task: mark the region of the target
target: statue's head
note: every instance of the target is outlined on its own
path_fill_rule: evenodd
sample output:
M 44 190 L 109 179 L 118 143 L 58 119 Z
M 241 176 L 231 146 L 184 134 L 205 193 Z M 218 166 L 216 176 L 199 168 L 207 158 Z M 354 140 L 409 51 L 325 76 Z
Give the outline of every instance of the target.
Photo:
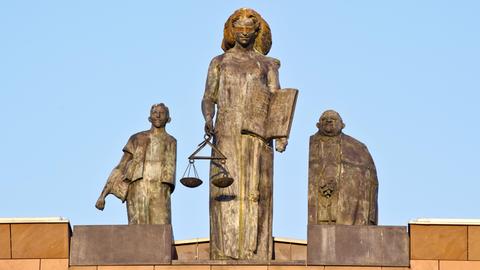
M 324 112 L 323 112 L 317 124 L 317 127 L 322 135 L 329 136 L 331 137 L 340 135 L 342 131 L 345 126 L 342 119 L 339 114 L 336 111 L 332 110 L 328 110 Z
M 155 128 L 165 127 L 166 124 L 170 122 L 171 119 L 169 115 L 169 111 L 168 107 L 164 104 L 162 103 L 158 103 L 160 104 L 153 104 L 150 110 L 150 115 L 148 119 L 152 124 Z
M 253 43 L 253 49 L 256 51 L 265 55 L 268 54 L 272 44 L 270 27 L 263 18 L 257 12 L 252 9 L 242 8 L 235 11 L 227 20 L 224 27 L 224 37 L 222 43 L 222 48 L 225 52 L 234 47 L 236 43 L 244 47 L 246 47 Z

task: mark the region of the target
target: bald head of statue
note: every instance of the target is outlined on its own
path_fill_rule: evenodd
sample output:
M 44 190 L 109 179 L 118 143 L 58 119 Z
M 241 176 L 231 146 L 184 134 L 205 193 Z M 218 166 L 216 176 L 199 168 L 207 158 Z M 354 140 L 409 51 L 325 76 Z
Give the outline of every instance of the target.
M 323 112 L 317 124 L 317 127 L 319 131 L 322 135 L 332 137 L 340 135 L 345 125 L 339 113 L 333 110 L 328 110 L 324 112 Z

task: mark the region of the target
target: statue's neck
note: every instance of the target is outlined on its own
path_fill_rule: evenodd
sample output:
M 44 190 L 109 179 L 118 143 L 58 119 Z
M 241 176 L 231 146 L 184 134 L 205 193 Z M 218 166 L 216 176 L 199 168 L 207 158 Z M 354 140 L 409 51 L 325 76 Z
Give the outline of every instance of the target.
M 150 130 L 151 134 L 154 135 L 159 135 L 164 134 L 166 133 L 165 126 L 161 127 L 158 128 L 152 125 L 152 126 Z
M 253 47 L 254 43 L 253 42 L 247 46 L 245 47 L 241 45 L 237 42 L 234 47 L 233 50 L 237 52 L 241 52 L 245 53 L 253 51 Z

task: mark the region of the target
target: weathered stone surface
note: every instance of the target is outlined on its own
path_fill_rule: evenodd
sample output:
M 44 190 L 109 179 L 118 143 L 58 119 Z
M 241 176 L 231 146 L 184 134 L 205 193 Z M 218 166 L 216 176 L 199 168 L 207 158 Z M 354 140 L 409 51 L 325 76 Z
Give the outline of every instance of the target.
M 223 189 L 210 184 L 210 258 L 225 260 L 235 259 L 248 260 L 271 260 L 273 252 L 272 242 L 273 192 L 273 144 L 278 152 L 283 152 L 286 148 L 295 106 L 297 90 L 291 89 L 280 89 L 278 72 L 280 61 L 266 56 L 271 46 L 271 34 L 269 26 L 261 16 L 252 9 L 242 8 L 234 12 L 225 23 L 224 36 L 222 47 L 225 53 L 212 59 L 209 67 L 204 96 L 202 100 L 202 111 L 205 121 L 205 132 L 214 138 L 214 143 L 218 150 L 226 156 L 225 165 L 213 160 L 210 169 L 210 177 L 213 182 L 226 177 L 234 179 L 233 184 Z
M 68 223 L 58 223 L 56 224 L 11 224 L 12 257 L 13 258 L 48 258 L 59 259 L 68 258 L 69 250 L 69 241 L 70 231 Z
M 442 270 L 476 270 L 480 269 L 480 261 L 439 261 L 439 269 Z
M 11 254 L 10 237 L 10 224 L 0 224 L 0 259 L 7 259 L 11 258 Z
M 342 129 L 346 126 L 337 111 L 327 110 L 321 116 L 317 124 L 318 132 L 310 137 L 309 152 L 308 193 L 308 224 L 331 224 L 354 225 L 376 225 L 378 221 L 378 183 L 376 170 L 374 162 L 366 146 L 357 140 L 343 133 Z
M 291 243 L 279 243 L 275 242 L 274 245 L 274 260 L 279 261 L 287 261 L 291 260 Z
M 171 194 L 175 187 L 176 157 L 176 139 L 167 133 L 165 127 L 170 120 L 169 109 L 164 103 L 151 105 L 149 120 L 151 124 L 151 129 L 132 135 L 123 149 L 124 153 L 119 163 L 112 171 L 95 205 L 97 209 L 103 210 L 105 206 L 105 197 L 111 193 L 120 199 L 127 202 L 128 224 L 171 224 Z
M 171 262 L 172 250 L 172 231 L 170 225 L 98 225 L 94 226 L 75 226 L 72 239 L 72 245 L 70 257 L 70 265 L 125 265 L 168 264 Z
M 439 261 L 437 260 L 411 260 L 410 263 L 410 269 L 413 270 L 438 270 L 439 268 Z
M 419 260 L 423 259 L 428 260 L 436 259 L 441 260 L 467 260 L 467 226 L 443 225 L 412 225 L 410 227 L 410 236 L 411 258 L 413 260 Z
M 307 246 L 305 245 L 301 245 L 292 243 L 291 246 L 291 260 L 296 261 L 302 260 L 306 260 L 307 256 Z
M 387 226 L 359 226 L 337 225 L 308 225 L 307 265 L 366 266 L 409 266 L 409 258 L 408 235 L 405 227 Z
M 210 250 L 209 249 L 209 243 L 199 243 L 197 247 L 198 251 L 198 259 L 200 260 L 204 260 L 209 259 L 210 256 L 209 255 Z
M 468 226 L 468 260 L 480 260 L 480 226 Z
M 41 259 L 40 266 L 40 270 L 68 270 L 69 268 L 69 266 L 68 259 Z
M 180 260 L 198 260 L 197 249 L 197 243 L 190 243 L 192 244 L 176 245 L 175 247 L 177 254 L 177 259 Z
M 9 259 L 5 260 L 0 260 L 0 269 L 3 270 L 39 270 L 40 268 L 40 259 L 19 259 L 11 260 L 13 259 Z

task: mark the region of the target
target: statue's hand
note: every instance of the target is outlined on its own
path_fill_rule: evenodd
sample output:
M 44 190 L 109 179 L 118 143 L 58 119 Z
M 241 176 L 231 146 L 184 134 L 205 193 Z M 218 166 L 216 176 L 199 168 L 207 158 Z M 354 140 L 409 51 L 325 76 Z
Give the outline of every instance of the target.
M 96 203 L 95 206 L 97 209 L 103 211 L 103 210 L 105 206 L 105 199 L 103 198 L 99 198 Z
M 213 122 L 213 120 L 207 120 L 205 124 L 205 133 L 208 135 L 213 136 L 215 132 Z
M 275 140 L 276 151 L 279 152 L 284 152 L 286 148 L 286 147 L 288 144 L 288 139 L 286 138 L 280 138 Z

